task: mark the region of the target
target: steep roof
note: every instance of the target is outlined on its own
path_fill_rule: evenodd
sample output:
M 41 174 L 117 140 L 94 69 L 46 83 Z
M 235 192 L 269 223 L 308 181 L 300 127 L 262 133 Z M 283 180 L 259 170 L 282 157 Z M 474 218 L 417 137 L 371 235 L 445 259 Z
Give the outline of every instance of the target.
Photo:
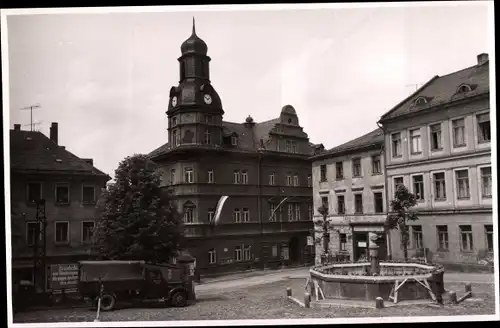
M 382 146 L 384 141 L 384 134 L 382 129 L 378 128 L 377 129 L 357 138 L 335 147 L 321 153 L 317 155 L 312 157 L 312 159 L 316 159 L 332 157 L 337 154 L 348 152 L 354 152 L 360 149 L 371 146 Z
M 424 110 L 428 108 L 458 100 L 489 92 L 489 60 L 484 63 L 479 64 L 442 76 L 435 76 L 414 93 L 395 106 L 395 107 L 381 117 L 380 122 Z M 468 84 L 471 88 L 471 92 L 461 93 L 457 93 L 459 87 L 464 84 Z M 414 101 L 420 97 L 424 97 L 428 102 L 426 104 L 416 105 Z
M 68 151 L 55 143 L 49 138 L 40 132 L 36 132 L 10 129 L 10 153 L 11 169 L 13 172 L 18 171 L 36 171 L 41 173 L 44 171 L 83 174 L 106 177 L 109 179 L 110 177 L 87 162 Z

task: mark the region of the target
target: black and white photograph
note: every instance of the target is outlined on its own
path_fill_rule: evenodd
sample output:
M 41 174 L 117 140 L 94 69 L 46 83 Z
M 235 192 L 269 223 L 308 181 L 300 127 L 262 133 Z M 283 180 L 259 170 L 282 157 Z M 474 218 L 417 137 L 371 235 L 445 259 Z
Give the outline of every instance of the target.
M 493 1 L 265 4 L 1 9 L 1 28 L 7 291 L 8 326 L 106 327 L 111 324 L 140 326 L 287 325 L 391 322 L 499 321 L 498 231 L 495 51 Z

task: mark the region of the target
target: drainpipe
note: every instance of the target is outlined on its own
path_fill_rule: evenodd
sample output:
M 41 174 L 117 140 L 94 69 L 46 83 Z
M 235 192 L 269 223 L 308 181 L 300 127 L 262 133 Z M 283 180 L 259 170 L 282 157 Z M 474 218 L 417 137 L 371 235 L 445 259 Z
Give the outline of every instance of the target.
M 384 135 L 384 140 L 381 148 L 381 152 L 383 156 L 384 160 L 383 170 L 384 174 L 385 183 L 384 192 L 385 190 L 386 210 L 387 215 L 389 212 L 389 194 L 388 190 L 389 182 L 387 172 L 387 168 L 386 159 L 387 161 L 385 142 L 385 137 L 386 131 L 383 126 L 378 123 L 380 122 L 377 122 L 377 126 L 383 131 Z M 387 256 L 389 260 L 392 260 L 391 239 L 390 231 L 387 231 L 386 234 L 387 252 Z
M 258 186 L 258 215 L 259 223 L 260 227 L 261 241 L 259 249 L 259 259 L 262 264 L 263 264 L 263 268 L 265 269 L 265 263 L 263 263 L 263 249 L 262 245 L 264 238 L 263 224 L 262 207 L 262 179 L 261 175 L 262 157 L 263 156 L 262 151 L 259 150 L 258 155 L 258 162 L 257 171 L 258 177 L 257 182 Z

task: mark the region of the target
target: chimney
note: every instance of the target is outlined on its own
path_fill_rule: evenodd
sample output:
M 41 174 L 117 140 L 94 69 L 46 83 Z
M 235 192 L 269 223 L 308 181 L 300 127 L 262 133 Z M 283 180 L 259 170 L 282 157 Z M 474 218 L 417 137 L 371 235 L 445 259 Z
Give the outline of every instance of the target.
M 477 58 L 478 65 L 482 65 L 483 64 L 489 60 L 488 54 L 486 53 L 482 53 L 478 55 Z
M 50 130 L 50 141 L 51 139 L 54 143 L 58 144 L 58 123 L 53 122 L 51 125 Z
M 21 129 L 21 124 L 14 124 L 14 131 L 20 131 Z
M 81 159 L 84 161 L 89 164 L 93 166 L 93 159 L 84 158 L 86 159 Z

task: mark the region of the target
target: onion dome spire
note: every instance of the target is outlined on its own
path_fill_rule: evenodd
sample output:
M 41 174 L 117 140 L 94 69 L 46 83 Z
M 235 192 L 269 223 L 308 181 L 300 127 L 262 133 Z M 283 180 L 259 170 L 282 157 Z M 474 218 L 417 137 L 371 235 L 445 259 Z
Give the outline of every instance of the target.
M 192 54 L 205 55 L 207 54 L 207 50 L 208 48 L 205 42 L 196 35 L 195 20 L 194 16 L 193 18 L 192 33 L 190 37 L 185 41 L 182 43 L 181 48 L 182 55 Z

